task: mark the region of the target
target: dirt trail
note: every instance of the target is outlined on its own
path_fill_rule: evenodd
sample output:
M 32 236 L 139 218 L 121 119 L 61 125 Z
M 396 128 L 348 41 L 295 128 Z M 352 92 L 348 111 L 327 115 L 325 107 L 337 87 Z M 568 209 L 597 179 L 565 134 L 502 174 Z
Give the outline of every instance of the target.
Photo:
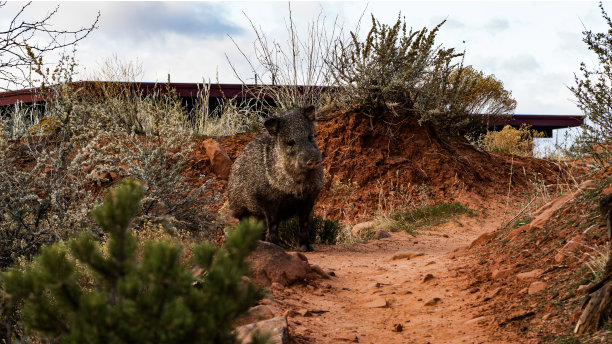
M 404 232 L 392 233 L 392 237 L 361 244 L 346 246 L 317 246 L 318 251 L 306 254 L 310 263 L 319 265 L 326 271 L 333 271 L 336 275 L 328 280 L 318 280 L 309 284 L 296 286 L 280 291 L 274 291 L 275 297 L 289 316 L 289 324 L 292 340 L 296 343 L 340 343 L 344 342 L 381 343 L 501 343 L 498 336 L 495 340 L 484 328 L 477 325 L 478 310 L 472 306 L 476 301 L 476 294 L 471 294 L 468 285 L 469 269 L 465 268 L 467 261 L 474 258 L 463 254 L 461 248 L 467 246 L 482 233 L 493 231 L 499 224 L 501 217 L 490 217 L 482 219 L 464 218 L 431 230 L 422 231 L 415 237 Z M 409 252 L 423 255 L 411 258 L 393 259 L 394 255 Z M 425 281 L 427 274 L 434 276 Z

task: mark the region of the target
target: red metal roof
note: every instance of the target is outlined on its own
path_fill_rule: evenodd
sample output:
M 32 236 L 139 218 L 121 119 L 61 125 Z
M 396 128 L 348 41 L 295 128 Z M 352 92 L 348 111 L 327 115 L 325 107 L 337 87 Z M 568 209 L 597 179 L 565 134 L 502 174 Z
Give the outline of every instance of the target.
M 130 87 L 144 95 L 149 95 L 165 92 L 168 86 L 176 91 L 179 96 L 184 97 L 195 97 L 199 95 L 204 88 L 205 84 L 199 83 L 173 83 L 137 82 L 121 83 L 122 84 L 129 84 Z M 240 97 L 247 98 L 253 98 L 261 96 L 258 92 L 263 89 L 261 85 L 223 84 L 210 84 L 210 97 L 217 98 L 227 97 L 228 98 Z M 43 100 L 38 88 L 30 88 L 21 90 L 0 92 L 0 106 L 12 105 L 18 103 L 31 103 Z M 90 87 L 95 86 L 96 82 L 83 81 L 73 83 L 78 86 Z M 101 82 L 109 84 L 113 82 Z
M 526 114 L 515 114 L 493 125 L 504 125 L 519 126 L 522 124 L 528 124 L 537 127 L 544 127 L 561 128 L 578 126 L 583 124 L 584 116 L 566 115 L 548 115 Z

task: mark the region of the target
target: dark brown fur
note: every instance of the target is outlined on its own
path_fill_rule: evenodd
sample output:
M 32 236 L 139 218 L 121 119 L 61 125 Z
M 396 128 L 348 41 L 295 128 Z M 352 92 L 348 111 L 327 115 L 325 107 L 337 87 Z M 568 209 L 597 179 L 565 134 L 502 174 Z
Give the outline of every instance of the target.
M 313 251 L 308 230 L 308 219 L 317 197 L 323 186 L 323 174 L 321 164 L 321 154 L 314 140 L 314 107 L 311 106 L 269 118 L 265 123 L 266 131 L 258 136 L 245 147 L 232 166 L 228 182 L 229 206 L 233 216 L 238 218 L 255 217 L 265 222 L 267 228 L 266 241 L 279 244 L 278 225 L 280 221 L 299 215 L 299 236 L 302 251 Z

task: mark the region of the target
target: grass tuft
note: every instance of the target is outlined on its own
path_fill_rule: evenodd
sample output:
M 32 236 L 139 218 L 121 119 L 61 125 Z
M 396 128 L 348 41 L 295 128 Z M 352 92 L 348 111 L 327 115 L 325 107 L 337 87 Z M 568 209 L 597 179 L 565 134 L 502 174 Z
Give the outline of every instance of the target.
M 336 220 L 324 219 L 323 217 L 316 215 L 310 217 L 309 224 L 309 232 L 311 235 L 311 242 L 318 244 L 324 244 L 333 245 L 337 243 L 340 235 L 340 223 Z M 278 228 L 280 239 L 287 245 L 291 247 L 299 247 L 299 240 L 298 236 L 299 230 L 299 222 L 297 216 L 282 222 L 278 225 Z
M 414 235 L 417 230 L 421 228 L 437 226 L 447 222 L 457 216 L 466 214 L 470 216 L 474 215 L 474 211 L 470 209 L 458 202 L 444 203 L 436 205 L 426 206 L 411 210 L 405 209 L 380 217 L 376 220 L 378 223 L 377 228 L 383 229 L 391 232 L 395 232 L 400 230 L 404 230 Z

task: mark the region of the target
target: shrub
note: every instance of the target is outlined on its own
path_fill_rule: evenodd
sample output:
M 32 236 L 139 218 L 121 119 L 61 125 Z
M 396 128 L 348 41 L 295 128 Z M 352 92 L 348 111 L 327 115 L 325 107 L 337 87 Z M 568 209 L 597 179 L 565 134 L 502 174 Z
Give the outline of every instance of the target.
M 137 219 L 137 226 L 145 222 L 162 223 L 168 228 L 194 230 L 208 238 L 220 228 L 206 205 L 217 200 L 209 190 L 210 182 L 195 186 L 192 177 L 201 177 L 189 168 L 193 143 L 179 120 L 184 114 L 179 100 L 171 95 L 147 99 L 137 97 L 115 84 L 106 84 L 107 88 L 98 88 L 102 95 L 84 90 L 71 81 L 74 64 L 72 59 L 65 57 L 53 72 L 43 72 L 41 60 L 36 63 L 43 84 L 41 93 L 44 97 L 44 116 L 37 107 L 27 108 L 15 108 L 8 120 L 0 122 L 0 207 L 3 211 L 0 218 L 0 269 L 9 266 L 19 257 L 29 258 L 38 252 L 39 246 L 64 239 L 83 230 L 99 232 L 99 228 L 91 220 L 89 214 L 101 190 L 127 174 L 145 183 L 144 205 Z M 121 114 L 129 113 L 131 107 L 137 116 L 123 118 Z M 148 135 L 136 135 L 137 131 L 146 131 Z M 50 85 L 53 80 L 58 84 Z
M 329 95 L 331 88 L 322 86 L 331 86 L 332 82 L 327 64 L 340 31 L 336 22 L 330 25 L 326 24 L 327 18 L 321 13 L 313 20 L 307 23 L 306 36 L 300 35 L 298 25 L 292 14 L 291 3 L 288 3 L 288 18 L 286 18 L 286 36 L 290 38 L 282 42 L 269 36 L 259 28 L 247 17 L 256 38 L 252 44 L 253 48 L 252 54 L 247 54 L 234 40 L 234 44 L 246 61 L 249 67 L 249 76 L 254 76 L 254 88 L 251 82 L 246 82 L 243 75 L 238 75 L 234 66 L 230 61 L 236 75 L 242 82 L 244 87 L 248 92 L 258 95 L 263 104 L 264 111 L 273 112 L 285 112 L 293 109 L 319 103 L 321 99 Z M 246 56 L 255 56 L 252 60 Z
M 417 31 L 407 30 L 405 21 L 400 16 L 393 26 L 382 24 L 372 16 L 372 26 L 365 39 L 361 42 L 356 32 L 351 32 L 351 43 L 345 43 L 340 39 L 330 62 L 330 69 L 334 79 L 341 88 L 341 99 L 346 99 L 345 107 L 352 111 L 356 110 L 369 116 L 373 119 L 400 123 L 403 116 L 416 116 L 421 123 L 430 123 L 438 133 L 449 135 L 465 134 L 477 127 L 483 127 L 480 114 L 485 113 L 498 115 L 513 111 L 517 103 L 511 98 L 511 93 L 503 89 L 503 84 L 492 76 L 486 76 L 470 67 L 464 67 L 461 59 L 464 54 L 456 52 L 454 48 L 443 48 L 435 43 L 435 38 L 444 21 L 430 30 L 426 28 Z
M 325 244 L 332 245 L 336 244 L 340 231 L 340 223 L 336 220 L 324 219 L 323 217 L 316 215 L 311 215 L 309 222 L 309 227 L 308 231 L 311 236 L 310 241 L 316 244 Z M 298 236 L 299 230 L 299 221 L 297 216 L 282 222 L 278 226 L 279 235 L 282 242 L 290 247 L 299 247 L 299 240 Z
M 91 342 L 96 343 L 192 343 L 233 343 L 235 339 L 232 329 L 232 321 L 254 304 L 262 295 L 261 290 L 243 277 L 248 268 L 244 259 L 256 245 L 263 225 L 242 221 L 228 238 L 225 247 L 216 250 L 209 242 L 193 246 L 193 262 L 203 270 L 202 274 L 194 277 L 190 267 L 179 260 L 181 250 L 178 244 L 166 241 L 146 243 L 141 261 L 137 261 L 136 240 L 129 230 L 130 224 L 139 211 L 143 190 L 137 182 L 127 180 L 121 187 L 111 190 L 106 197 L 104 204 L 94 210 L 93 214 L 97 222 L 109 236 L 107 255 L 101 252 L 99 245 L 91 235 L 85 234 L 69 241 L 68 248 L 58 244 L 45 247 L 37 258 L 23 269 L 13 268 L 1 275 L 4 289 L 15 301 L 23 302 L 21 318 L 26 330 L 38 335 L 44 340 L 73 343 Z M 92 280 L 83 284 L 83 277 L 87 273 Z
M 189 137 L 179 136 L 144 136 L 101 133 L 90 138 L 86 145 L 75 139 L 54 141 L 50 136 L 29 135 L 19 141 L 9 141 L 0 135 L 0 206 L 3 210 L 0 220 L 0 269 L 10 265 L 19 257 L 28 258 L 37 253 L 41 245 L 61 240 L 81 231 L 100 233 L 99 229 L 91 220 L 89 214 L 102 189 L 107 187 L 123 176 L 132 176 L 145 184 L 145 197 L 134 226 L 140 229 L 145 222 L 164 225 L 168 230 L 180 229 L 210 239 L 221 230 L 213 213 L 206 206 L 218 200 L 210 188 L 211 180 L 196 186 L 193 178 L 201 177 L 194 171 L 190 170 L 189 165 L 193 145 Z
M 577 105 L 588 118 L 582 126 L 583 130 L 572 149 L 579 153 L 591 156 L 598 164 L 603 165 L 612 163 L 612 70 L 612 21 L 605 11 L 601 2 L 600 6 L 602 15 L 609 28 L 607 32 L 595 33 L 589 30 L 583 32 L 583 40 L 591 51 L 597 55 L 598 65 L 591 69 L 583 62 L 580 67 L 582 78 L 575 75 L 576 86 L 570 88 L 577 100 Z
M 195 135 L 203 135 L 213 137 L 234 135 L 238 133 L 253 131 L 257 131 L 262 128 L 263 117 L 256 99 L 244 100 L 240 102 L 235 98 L 231 99 L 223 98 L 215 108 L 211 111 L 209 101 L 211 83 L 204 85 L 198 96 L 198 100 L 194 103 L 194 107 L 189 116 L 193 125 L 193 131 Z
M 65 238 L 92 225 L 88 215 L 92 207 L 92 200 L 94 194 L 87 184 L 86 175 L 79 164 L 87 159 L 80 160 L 75 158 L 74 141 L 58 137 L 54 140 L 45 135 L 41 136 L 30 134 L 18 141 L 8 141 L 2 130 L 0 137 L 0 210 L 0 269 L 4 269 L 20 257 L 28 258 L 37 253 L 40 246 Z
M 500 132 L 494 131 L 487 132 L 482 139 L 480 144 L 485 150 L 497 153 L 515 154 L 521 156 L 529 156 L 533 157 L 534 142 L 534 138 L 540 138 L 544 136 L 544 134 L 531 129 L 530 126 L 522 124 L 520 128 L 517 129 L 507 124 Z
M 174 135 L 165 136 L 151 135 L 144 136 L 119 134 L 101 136 L 90 143 L 85 151 L 98 158 L 92 166 L 96 167 L 89 173 L 93 181 L 104 184 L 111 182 L 110 175 L 114 173 L 116 179 L 120 176 L 128 176 L 142 182 L 145 194 L 140 211 L 135 220 L 135 227 L 141 229 L 143 223 L 163 224 L 168 230 L 176 229 L 200 232 L 210 239 L 212 233 L 222 228 L 215 223 L 216 217 L 208 208 L 210 204 L 218 201 L 218 195 L 211 191 L 210 186 L 213 180 L 211 179 L 197 186 L 199 174 L 189 167 L 194 144 L 189 137 Z

